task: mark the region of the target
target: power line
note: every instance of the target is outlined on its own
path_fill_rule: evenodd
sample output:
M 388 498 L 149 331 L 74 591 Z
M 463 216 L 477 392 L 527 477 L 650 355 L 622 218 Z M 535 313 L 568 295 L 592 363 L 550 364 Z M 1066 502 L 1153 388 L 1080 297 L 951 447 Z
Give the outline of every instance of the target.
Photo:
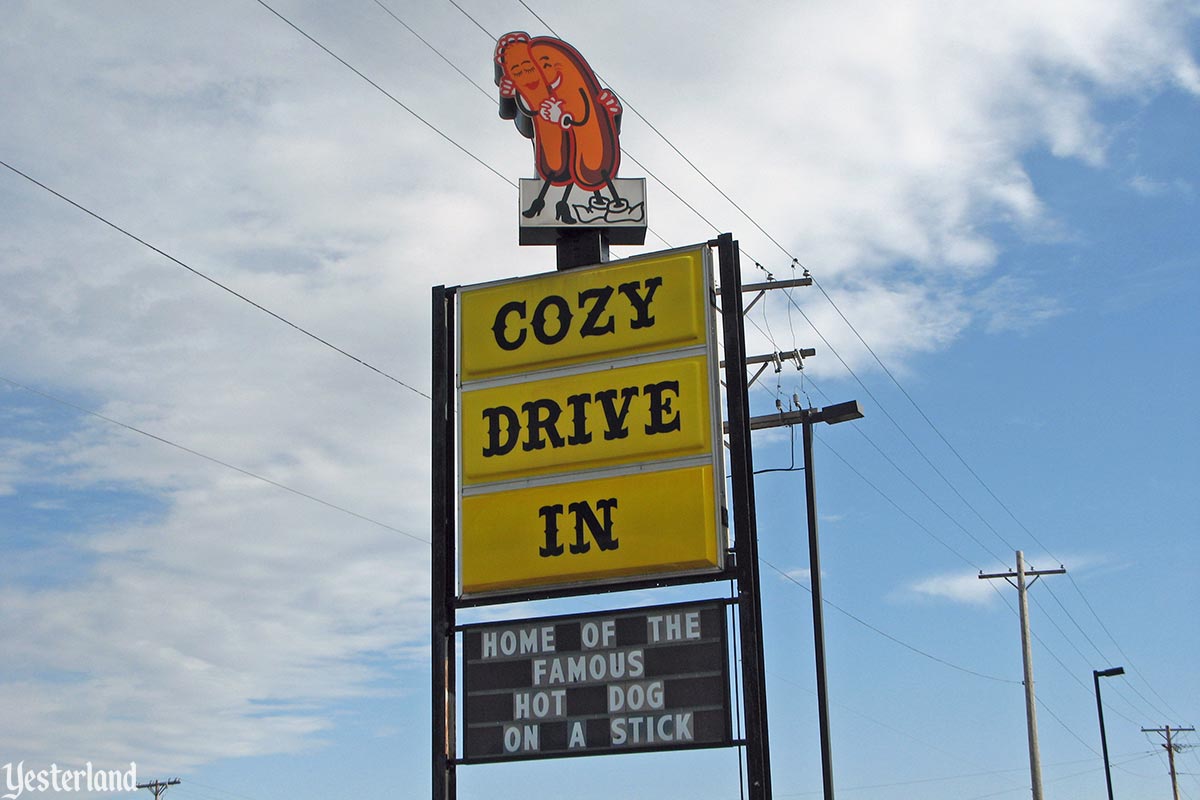
M 1058 560 L 1038 538 L 995 493 L 987 483 L 972 467 L 941 431 L 875 352 L 814 276 L 813 283 L 818 289 L 886 374 L 938 437 L 955 456 L 959 461 L 992 498 L 1027 535 L 1054 560 Z
M 258 800 L 252 796 L 196 782 L 195 780 L 189 779 L 189 786 L 198 787 L 222 794 L 227 795 L 244 800 Z
M 1137 675 L 1156 697 L 1167 706 L 1168 710 L 1172 710 L 1169 703 L 1161 696 L 1139 671 L 1124 651 L 1095 609 L 1072 577 L 1068 575 L 1071 583 L 1097 622 L 1121 655 L 1125 665 L 1132 673 Z M 1158 711 L 1156 707 L 1148 701 L 1130 683 L 1130 688 L 1152 708 Z M 1172 716 L 1179 717 L 1178 713 Z
M 493 174 L 516 189 L 517 184 L 426 119 L 409 106 L 338 55 L 286 17 L 262 0 L 255 0 L 261 5 L 305 38 L 399 106 L 432 131 Z
M 1021 682 L 979 672 L 956 664 L 920 649 L 880 629 L 825 598 L 821 598 L 823 602 L 849 618 L 879 635 L 911 651 L 943 665 L 964 673 L 988 680 L 1002 683 L 1019 685 Z M 766 566 L 773 570 L 786 580 L 807 591 L 812 590 L 789 574 L 760 556 L 759 561 Z
M 63 194 L 4 161 L 0 159 L 0 165 L 95 219 L 195 275 L 325 346 L 409 390 L 427 399 L 431 399 L 429 394 L 391 375 L 273 311 L 256 301 L 177 258 Z
M 464 9 L 454 0 L 446 0 L 449 2 L 472 22 L 486 35 L 494 41 L 497 37 L 489 31 L 483 26 L 469 13 Z
M 1002 560 L 977 538 L 914 480 L 908 472 L 904 470 L 889 457 L 878 444 L 867 435 L 859 425 L 853 427 L 888 463 L 951 522 L 997 561 Z M 936 541 L 974 569 L 979 570 L 980 566 L 960 553 L 901 508 L 879 488 L 865 477 L 843 456 L 822 440 L 822 445 L 835 454 L 842 462 L 893 506 Z M 828 395 L 810 378 L 809 382 L 818 393 L 828 401 Z
M 469 82 L 494 103 L 498 104 L 498 99 L 493 92 L 479 85 L 465 72 L 456 65 L 436 47 L 422 36 L 402 19 L 394 13 L 392 9 L 379 0 L 373 0 L 384 12 L 407 30 L 429 49 L 433 51 L 440 59 L 453 69 L 462 77 Z
M 840 453 L 826 442 L 821 440 L 822 445 L 836 456 L 854 473 L 900 513 L 936 541 L 970 566 L 978 568 L 976 564 L 964 556 L 901 507 L 889 496 L 865 476 Z M 1061 668 L 1085 691 L 1089 691 L 1087 687 L 1048 644 L 1036 632 L 1031 634 Z M 1014 614 L 1018 613 L 999 590 L 995 586 L 991 587 Z M 1067 640 L 1069 644 L 1074 645 L 1054 620 L 1047 615 L 1051 622 Z M 1133 723 L 1130 718 L 1117 709 L 1113 709 L 1114 713 Z M 814 384 L 814 388 L 824 397 L 824 392 Z M 1075 647 L 1077 653 L 1082 657 L 1082 653 Z M 951 521 L 958 523 L 950 517 Z
M 832 702 L 836 707 L 886 730 L 899 735 L 914 742 L 969 766 L 979 768 L 980 765 L 946 749 L 917 737 L 888 723 L 882 721 L 842 703 Z M 790 679 L 777 673 L 768 673 L 771 677 L 815 695 L 814 691 L 796 681 Z M 981 772 L 976 773 L 982 775 L 1001 774 L 1020 770 L 1010 769 Z M 799 796 L 803 794 L 818 794 L 821 792 L 810 792 L 782 794 L 775 792 L 775 796 Z
M 813 283 L 867 350 L 876 362 L 930 427 L 970 473 L 990 495 L 1034 541 L 1041 548 L 1054 559 L 1053 555 L 1027 527 L 1023 525 L 967 462 L 933 422 L 866 341 L 814 276 Z M 982 515 L 975 507 L 964 499 L 964 502 L 980 519 L 1010 549 L 1015 549 Z
M 1086 741 L 1068 725 L 1045 703 L 1043 699 L 1039 697 L 1037 700 L 1038 705 L 1047 713 L 1065 730 L 1074 738 L 1090 751 L 1098 757 L 1102 754 Z
M 843 367 L 913 449 L 963 503 L 974 510 L 970 503 L 916 443 L 890 412 L 815 325 L 791 295 L 790 290 L 784 290 L 787 298 Z M 1003 560 L 974 536 L 968 533 L 968 535 L 997 561 Z M 1009 544 L 992 527 L 991 529 L 1005 545 Z M 976 510 L 976 515 L 982 518 Z
M 969 566 L 979 569 L 978 565 L 962 554 L 897 504 L 894 500 L 885 493 L 875 484 L 867 478 L 844 457 L 836 450 L 821 439 L 822 445 L 832 453 L 864 482 L 873 489 L 900 513 L 937 542 Z
M 171 447 L 309 500 L 417 541 L 430 544 L 429 540 L 377 520 L 263 476 L 137 427 L 8 378 L 0 375 L 0 380 L 12 386 L 129 431 L 146 437 Z
M 1080 687 L 1082 691 L 1091 696 L 1092 690 L 1079 676 L 1076 671 L 1071 669 L 1036 631 L 1031 629 L 1030 634 L 1039 645 L 1062 669 L 1065 674 Z M 991 588 L 1013 615 L 1019 615 L 1018 609 L 1013 607 L 1007 596 L 990 580 L 987 585 Z M 1105 706 L 1121 717 L 1132 723 L 1133 721 L 1119 710 L 1112 708 L 1111 704 L 1105 702 Z M 1070 573 L 1064 573 L 1069 577 Z
M 1083 628 L 1070 611 L 1064 604 L 1052 587 L 1048 585 L 1047 590 L 1052 598 L 1100 658 L 1102 662 L 1112 663 L 1107 655 L 1103 653 L 1095 642 Z M 1162 713 L 1160 709 L 1147 698 L 1133 685 L 1126 682 L 1126 686 L 1137 695 L 1149 708 L 1153 709 L 1158 713 Z M 1124 696 L 1119 687 L 1114 687 L 1114 691 L 1133 708 L 1133 704 Z M 1133 720 L 1117 711 L 1117 713 L 1133 724 Z M 1081 652 L 1080 656 L 1087 662 L 1087 657 Z
M 965 557 L 899 506 L 896 502 L 865 476 L 834 448 L 822 439 L 822 444 L 836 456 L 853 472 L 893 507 L 936 541 L 941 544 L 970 566 L 979 567 Z M 1043 639 L 1034 633 L 1034 637 L 1039 643 L 1063 669 L 1084 691 L 1088 691 L 1086 686 Z M 941 511 L 945 515 L 977 543 L 983 546 L 976 538 L 918 485 L 913 482 L 914 487 Z M 886 460 L 903 475 L 908 476 L 868 437 L 861 430 L 856 428 L 879 453 Z M 1062 629 L 1048 614 L 1047 616 L 1050 622 L 1085 661 L 1087 660 Z M 1013 613 L 1018 613 L 1008 602 L 1002 593 L 996 590 L 998 594 Z M 826 395 L 814 381 L 813 388 L 823 397 L 828 400 Z M 1115 708 L 1113 712 L 1133 723 L 1131 719 Z
M 1008 768 L 1010 769 L 991 770 L 948 776 L 929 778 L 921 778 L 887 783 L 846 787 L 838 787 L 845 791 L 858 791 L 914 785 L 982 777 L 1000 776 L 1019 771 L 1023 768 Z M 796 797 L 821 794 L 819 790 L 812 791 L 784 793 L 774 792 L 777 797 Z M 1094 768 L 1053 779 L 1047 783 L 1052 783 L 1095 772 L 1098 768 Z M 1054 763 L 1046 766 L 1052 767 L 1088 763 L 1094 760 L 1089 758 Z M 1140 754 L 1121 763 L 1125 764 L 1146 758 L 1148 754 Z M 1019 786 L 996 793 L 1006 793 L 1010 791 L 1024 791 L 1024 787 Z

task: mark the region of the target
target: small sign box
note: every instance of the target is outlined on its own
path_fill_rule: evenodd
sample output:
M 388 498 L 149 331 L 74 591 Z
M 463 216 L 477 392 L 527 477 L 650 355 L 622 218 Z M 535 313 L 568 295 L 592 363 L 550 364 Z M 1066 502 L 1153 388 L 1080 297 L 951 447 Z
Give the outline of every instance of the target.
M 599 615 L 576 615 L 464 626 L 464 763 L 724 746 L 732 745 L 726 614 L 724 601 L 623 610 Z
M 558 206 L 552 202 L 533 214 L 521 214 L 519 218 L 519 245 L 554 245 L 560 231 L 566 229 L 597 229 L 605 231 L 612 245 L 643 245 L 648 231 L 645 206 L 646 200 L 646 184 L 644 178 L 614 178 L 611 182 L 616 200 L 600 192 L 588 194 L 576 193 L 577 200 Z M 543 193 L 544 181 L 537 179 L 519 179 L 520 211 L 538 207 L 535 198 Z M 571 225 L 564 224 L 560 207 L 570 211 Z

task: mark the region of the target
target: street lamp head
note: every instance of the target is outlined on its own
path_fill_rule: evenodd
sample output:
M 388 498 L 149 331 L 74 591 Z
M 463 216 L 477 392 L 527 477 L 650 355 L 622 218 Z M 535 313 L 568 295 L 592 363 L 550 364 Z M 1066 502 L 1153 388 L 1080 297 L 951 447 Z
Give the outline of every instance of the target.
M 1125 671 L 1123 667 L 1115 667 L 1104 670 L 1097 671 L 1093 670 L 1096 677 L 1111 677 L 1125 674 Z
M 858 401 L 850 401 L 824 407 L 818 413 L 813 421 L 821 421 L 831 425 L 862 418 L 864 414 Z

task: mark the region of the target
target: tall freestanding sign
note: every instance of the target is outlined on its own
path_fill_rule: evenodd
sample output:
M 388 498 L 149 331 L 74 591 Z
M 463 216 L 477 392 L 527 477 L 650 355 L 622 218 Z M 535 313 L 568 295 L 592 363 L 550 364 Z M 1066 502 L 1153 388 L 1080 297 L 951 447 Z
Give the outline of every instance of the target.
M 432 763 L 434 800 L 455 800 L 457 766 L 490 761 L 745 745 L 750 797 L 770 798 L 770 786 L 753 493 L 737 244 L 728 234 L 705 244 L 607 263 L 607 244 L 642 244 L 646 232 L 644 181 L 617 179 L 621 103 L 600 83 L 574 47 L 555 39 L 514 32 L 501 37 L 494 52 L 502 115 L 533 141 L 538 178 L 521 182 L 520 243 L 557 245 L 558 273 L 433 290 L 432 493 Z M 628 589 L 730 580 L 737 588 L 735 598 L 458 626 L 460 608 Z M 728 607 L 740 621 L 743 740 L 732 736 Z M 728 441 L 723 438 L 712 249 L 718 250 L 723 314 Z M 734 543 L 730 549 L 724 450 L 728 447 Z M 456 693 L 458 636 L 462 635 L 462 734 Z

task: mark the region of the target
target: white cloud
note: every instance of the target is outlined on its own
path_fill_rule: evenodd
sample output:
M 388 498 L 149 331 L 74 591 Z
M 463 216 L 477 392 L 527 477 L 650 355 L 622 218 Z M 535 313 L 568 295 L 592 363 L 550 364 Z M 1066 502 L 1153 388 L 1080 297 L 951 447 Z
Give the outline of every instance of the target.
M 1145 197 L 1158 197 L 1172 193 L 1191 198 L 1195 193 L 1194 187 L 1188 182 L 1179 178 L 1171 180 L 1158 180 L 1142 174 L 1136 174 L 1129 181 L 1129 186 L 1137 193 Z
M 906 588 L 907 593 L 924 599 L 943 600 L 971 605 L 987 605 L 995 600 L 994 588 L 974 574 L 949 573 L 930 577 L 909 584 Z
M 786 578 L 794 581 L 798 581 L 807 584 L 811 577 L 811 570 L 808 568 L 795 568 L 784 571 Z
M 1035 284 L 1030 280 L 1007 275 L 999 278 L 975 295 L 974 305 L 978 315 L 984 319 L 986 330 L 990 333 L 1003 333 L 1007 332 L 1026 333 L 1046 321 L 1066 312 L 1062 304 L 1057 298 L 1041 295 Z

